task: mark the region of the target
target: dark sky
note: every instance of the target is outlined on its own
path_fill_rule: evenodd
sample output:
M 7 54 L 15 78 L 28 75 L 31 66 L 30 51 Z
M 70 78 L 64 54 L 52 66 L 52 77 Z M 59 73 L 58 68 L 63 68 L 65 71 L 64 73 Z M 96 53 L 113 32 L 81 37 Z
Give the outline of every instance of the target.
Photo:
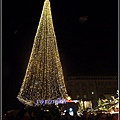
M 118 5 L 116 0 L 72 0 L 51 0 L 51 7 L 53 22 L 57 40 L 59 52 L 63 68 L 65 79 L 69 76 L 78 75 L 117 75 L 118 59 L 118 14 Z M 23 105 L 17 99 L 16 97 L 18 93 L 22 83 L 31 51 L 35 34 L 37 29 L 38 24 L 41 14 L 44 0 L 4 0 L 2 8 L 2 14 L 3 39 L 2 43 L 3 53 L 3 77 L 2 81 L 3 95 L 2 94 L 3 100 L 3 111 L 20 108 Z

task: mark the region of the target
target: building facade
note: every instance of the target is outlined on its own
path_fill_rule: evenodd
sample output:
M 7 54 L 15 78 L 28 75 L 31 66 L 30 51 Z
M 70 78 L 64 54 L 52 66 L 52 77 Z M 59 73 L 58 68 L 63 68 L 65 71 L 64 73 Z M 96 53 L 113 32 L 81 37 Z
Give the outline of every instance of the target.
M 106 94 L 116 94 L 116 93 L 118 89 L 118 80 L 117 76 L 71 76 L 71 78 L 70 76 L 66 82 L 66 86 L 68 93 L 71 97 L 73 99 L 77 99 L 81 100 L 82 99 L 84 101 L 92 101 L 93 107 L 96 106 L 97 106 L 97 102 L 101 95 Z

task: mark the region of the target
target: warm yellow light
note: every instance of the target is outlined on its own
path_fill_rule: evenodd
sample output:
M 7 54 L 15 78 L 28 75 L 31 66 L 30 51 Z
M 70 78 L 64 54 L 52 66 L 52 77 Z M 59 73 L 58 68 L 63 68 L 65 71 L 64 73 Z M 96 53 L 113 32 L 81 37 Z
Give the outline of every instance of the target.
M 66 99 L 68 96 L 65 85 L 61 62 L 60 61 L 59 53 L 58 51 L 56 38 L 53 24 L 51 11 L 50 4 L 49 0 L 45 0 L 41 16 L 39 24 L 37 30 L 35 38 L 34 37 L 34 42 L 31 54 L 29 61 L 24 79 L 19 93 L 17 97 L 22 103 L 27 104 L 32 106 L 32 105 L 36 103 L 37 100 L 43 100 L 56 99 L 61 97 L 62 98 Z
M 67 100 L 71 100 L 71 97 L 69 96 L 68 95 Z

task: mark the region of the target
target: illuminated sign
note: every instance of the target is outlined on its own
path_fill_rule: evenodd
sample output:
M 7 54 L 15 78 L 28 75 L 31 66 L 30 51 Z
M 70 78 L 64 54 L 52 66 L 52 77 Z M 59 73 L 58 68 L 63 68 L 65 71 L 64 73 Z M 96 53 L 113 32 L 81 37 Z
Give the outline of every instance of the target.
M 55 100 L 36 100 L 36 102 L 35 106 L 38 105 L 53 104 L 66 104 L 66 100 L 62 98 L 59 98 Z
M 72 102 L 76 103 L 80 101 L 78 100 L 66 100 L 62 98 L 59 98 L 55 100 L 36 100 L 36 102 L 35 106 L 39 105 L 52 104 L 66 104 L 68 102 Z
M 66 102 L 75 102 L 76 103 L 80 101 L 78 100 L 66 100 Z

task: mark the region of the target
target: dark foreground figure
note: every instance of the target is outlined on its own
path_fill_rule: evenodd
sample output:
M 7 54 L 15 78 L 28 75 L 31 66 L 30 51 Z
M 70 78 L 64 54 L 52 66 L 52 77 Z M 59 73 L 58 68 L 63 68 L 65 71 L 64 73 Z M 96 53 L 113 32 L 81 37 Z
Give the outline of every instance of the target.
M 48 107 L 42 108 L 27 107 L 20 109 L 22 110 L 13 110 L 9 111 L 1 117 L 4 118 L 1 120 L 118 120 L 118 114 L 114 114 L 112 115 L 110 114 L 98 113 L 95 117 L 92 113 L 90 116 L 90 113 L 89 115 L 87 111 L 83 111 L 83 115 L 79 117 L 75 112 L 74 115 L 75 116 L 70 116 L 68 110 L 63 117 L 62 115 L 61 117 L 61 112 L 60 114 L 59 109 L 54 106 L 55 107 L 51 106 L 53 107 L 47 108 Z

